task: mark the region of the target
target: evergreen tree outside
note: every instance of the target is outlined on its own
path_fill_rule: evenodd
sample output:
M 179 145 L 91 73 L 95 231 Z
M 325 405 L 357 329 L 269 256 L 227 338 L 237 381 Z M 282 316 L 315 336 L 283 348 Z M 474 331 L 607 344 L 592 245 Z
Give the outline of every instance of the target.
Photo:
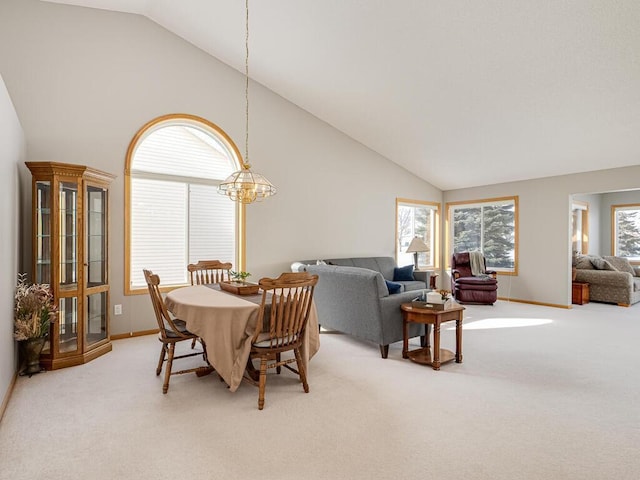
M 453 211 L 453 224 L 454 232 L 453 236 L 454 246 L 454 252 L 458 252 L 480 250 L 481 244 L 481 207 L 476 207 L 472 208 L 458 208 Z
M 488 267 L 497 268 L 514 268 L 514 253 L 515 209 L 515 205 L 502 205 L 500 206 L 488 206 L 483 208 L 484 238 L 483 251 Z
M 470 207 L 455 207 L 452 212 L 453 230 L 453 252 L 474 251 L 480 251 L 484 254 L 488 268 L 505 269 L 515 269 L 515 202 L 503 202 Z
M 430 213 L 426 208 L 414 208 L 414 235 L 419 237 L 424 240 L 426 239 L 429 226 L 428 218 Z M 424 242 L 428 245 L 430 243 Z
M 640 209 L 622 209 L 616 211 L 616 224 L 617 228 L 616 243 L 616 255 L 624 257 L 640 257 Z

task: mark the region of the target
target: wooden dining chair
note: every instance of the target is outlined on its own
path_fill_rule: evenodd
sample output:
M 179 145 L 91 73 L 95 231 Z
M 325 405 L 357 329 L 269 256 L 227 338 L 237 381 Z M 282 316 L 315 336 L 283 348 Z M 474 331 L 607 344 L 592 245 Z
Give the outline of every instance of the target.
M 190 277 L 191 285 L 216 284 L 225 281 L 229 281 L 230 277 L 229 273 L 232 267 L 232 264 L 228 262 L 224 263 L 217 260 L 202 260 L 194 264 L 189 264 L 187 267 Z M 196 341 L 192 340 L 191 349 L 195 348 Z
M 159 361 L 156 371 L 156 376 L 161 374 L 164 362 L 166 362 L 165 376 L 163 386 L 163 394 L 167 393 L 169 386 L 170 376 L 174 375 L 194 372 L 199 375 L 208 373 L 211 369 L 207 361 L 206 346 L 202 340 L 196 335 L 187 330 L 186 324 L 183 320 L 172 318 L 167 309 L 160 291 L 160 277 L 145 268 L 144 273 L 159 329 L 159 340 L 162 344 Z M 189 357 L 196 356 L 201 354 L 206 365 L 178 371 L 173 373 L 172 369 L 174 360 Z M 175 347 L 176 343 L 187 340 L 196 341 L 200 341 L 202 345 L 202 351 L 197 351 L 186 354 L 175 356 Z
M 224 263 L 217 260 L 202 260 L 194 264 L 190 264 L 186 267 L 190 274 L 191 285 L 214 284 L 219 283 L 222 281 L 230 281 L 229 273 L 232 267 L 232 263 Z
M 279 374 L 281 365 L 299 375 L 306 394 L 309 390 L 304 363 L 302 362 L 301 349 L 312 303 L 314 288 L 318 281 L 318 275 L 312 275 L 306 272 L 283 273 L 276 279 L 266 278 L 260 279 L 259 284 L 263 291 L 258 320 L 258 326 L 252 340 L 251 353 L 251 358 L 260 359 L 259 379 L 258 383 L 259 389 L 258 407 L 262 411 L 264 404 L 267 369 L 276 367 Z M 289 358 L 282 360 L 281 353 L 292 351 L 295 358 Z M 294 362 L 298 365 L 296 369 L 289 365 Z

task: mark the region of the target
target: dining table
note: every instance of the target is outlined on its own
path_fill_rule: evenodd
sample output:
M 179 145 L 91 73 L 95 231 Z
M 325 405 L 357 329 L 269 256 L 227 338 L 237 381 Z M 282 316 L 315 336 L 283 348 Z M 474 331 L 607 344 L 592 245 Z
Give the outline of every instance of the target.
M 216 284 L 210 285 L 196 285 L 177 288 L 167 293 L 165 299 L 166 308 L 176 317 L 186 322 L 186 329 L 199 336 L 205 342 L 208 361 L 212 367 L 226 383 L 233 393 L 241 383 L 248 365 L 251 366 L 250 355 L 252 339 L 257 327 L 262 293 L 250 295 L 239 295 L 224 291 Z M 307 372 L 310 358 L 319 350 L 320 342 L 316 304 L 312 302 L 307 326 L 301 351 L 302 361 Z

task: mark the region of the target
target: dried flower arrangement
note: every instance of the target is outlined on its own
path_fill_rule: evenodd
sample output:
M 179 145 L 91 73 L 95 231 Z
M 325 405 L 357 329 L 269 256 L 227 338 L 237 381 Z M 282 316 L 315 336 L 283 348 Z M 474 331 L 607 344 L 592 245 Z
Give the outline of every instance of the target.
M 448 300 L 450 297 L 450 291 L 446 290 L 442 289 L 444 290 L 439 290 L 440 296 L 441 294 L 441 299 L 444 301 Z
M 29 285 L 26 280 L 26 273 L 18 274 L 18 279 L 14 301 L 14 336 L 17 341 L 27 340 L 33 338 L 44 337 L 48 335 L 51 323 L 55 320 L 57 313 L 57 309 L 50 286 L 46 284 L 33 284 Z

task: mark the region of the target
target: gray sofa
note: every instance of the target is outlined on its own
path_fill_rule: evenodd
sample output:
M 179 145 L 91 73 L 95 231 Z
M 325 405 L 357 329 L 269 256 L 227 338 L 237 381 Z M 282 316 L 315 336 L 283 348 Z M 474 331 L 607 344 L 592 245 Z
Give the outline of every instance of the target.
M 608 256 L 580 255 L 575 259 L 576 275 L 575 281 L 589 283 L 589 301 L 613 303 L 623 306 L 629 306 L 640 301 L 640 269 L 631 265 L 628 260 L 620 257 Z
M 318 265 L 316 260 L 294 262 L 291 270 L 298 271 L 305 270 L 313 274 L 319 274 L 319 279 L 314 295 L 320 325 L 325 328 L 342 332 L 363 340 L 379 344 L 382 358 L 387 358 L 389 344 L 403 340 L 401 305 L 419 296 L 426 290 L 429 278 L 427 272 L 415 272 L 420 276 L 416 279 L 396 282 L 402 284 L 401 293 L 390 294 L 385 280 L 394 281 L 395 260 L 391 257 L 366 257 L 362 258 L 324 259 L 325 264 Z M 423 345 L 427 342 L 429 330 L 418 324 L 410 324 L 409 337 L 422 336 Z

